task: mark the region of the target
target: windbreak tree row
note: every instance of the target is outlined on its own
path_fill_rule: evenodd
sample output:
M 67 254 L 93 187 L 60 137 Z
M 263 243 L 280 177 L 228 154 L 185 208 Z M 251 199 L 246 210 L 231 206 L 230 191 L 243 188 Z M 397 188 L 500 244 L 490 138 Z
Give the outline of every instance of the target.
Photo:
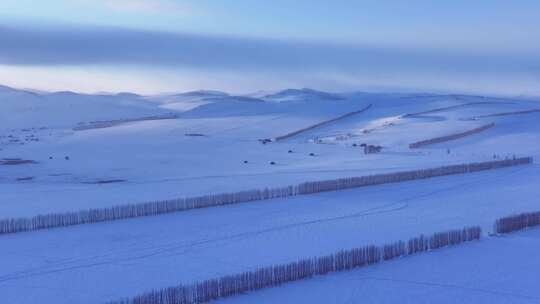
M 444 232 L 428 236 L 421 235 L 406 242 L 401 241 L 381 246 L 366 246 L 347 250 L 343 250 L 331 255 L 305 259 L 288 264 L 271 266 L 241 273 L 208 280 L 188 285 L 181 285 L 147 292 L 134 297 L 111 302 L 108 304 L 195 304 L 204 303 L 221 298 L 233 296 L 265 288 L 274 287 L 283 284 L 335 272 L 339 272 L 367 266 L 405 256 L 480 239 L 481 227 L 468 227 L 463 229 Z
M 318 123 L 298 130 L 279 136 L 276 137 L 275 140 L 278 141 L 284 140 L 290 138 L 307 131 L 330 124 L 335 122 L 361 113 L 369 109 L 372 105 L 371 104 L 362 109 L 348 113 L 335 118 L 334 118 L 324 121 Z
M 345 189 L 431 178 L 441 176 L 461 174 L 533 163 L 532 157 L 514 159 L 491 161 L 467 164 L 446 166 L 434 168 L 384 174 L 310 182 L 289 186 L 200 196 L 196 197 L 147 202 L 69 212 L 47 214 L 26 218 L 17 218 L 0 220 L 0 234 L 16 233 L 20 232 L 102 222 L 162 214 L 194 209 L 219 206 L 288 197 L 330 191 L 336 191 Z
M 479 133 L 489 129 L 495 126 L 494 122 L 486 125 L 473 129 L 463 132 L 434 138 L 420 141 L 410 144 L 409 147 L 411 149 L 420 148 L 426 146 L 445 142 L 455 140 Z
M 513 232 L 536 226 L 540 226 L 540 211 L 535 212 L 523 213 L 516 215 L 510 216 L 498 219 L 495 224 L 495 232 L 500 234 L 504 234 Z

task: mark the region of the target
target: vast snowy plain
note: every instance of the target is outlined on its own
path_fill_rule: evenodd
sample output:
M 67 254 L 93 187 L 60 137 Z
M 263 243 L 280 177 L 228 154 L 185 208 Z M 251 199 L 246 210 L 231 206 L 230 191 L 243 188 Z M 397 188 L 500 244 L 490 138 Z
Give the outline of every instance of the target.
M 399 93 L 329 93 L 306 89 L 236 96 L 214 90 L 141 97 L 131 93 L 86 95 L 69 92 L 47 93 L 0 87 L 0 220 L 210 194 L 295 185 L 303 182 L 413 170 L 458 164 L 540 156 L 540 101 L 533 98 Z M 537 230 L 503 237 L 489 237 L 495 219 L 516 213 L 540 210 L 540 166 L 533 164 L 465 174 L 178 212 L 130 219 L 0 235 L 0 293 L 5 303 L 104 303 L 148 291 L 333 253 L 343 249 L 407 239 L 414 236 L 476 225 L 482 226 L 486 240 L 385 263 L 377 266 L 307 280 L 222 300 L 227 303 L 436 303 L 538 303 L 540 296 L 534 287 L 539 261 L 533 254 L 539 247 Z M 465 133 L 487 126 L 479 132 L 411 149 L 413 143 Z M 380 153 L 364 154 L 363 144 L 383 147 Z M 313 128 L 308 127 L 348 114 L 352 114 Z M 280 140 L 282 136 L 302 129 L 306 130 Z

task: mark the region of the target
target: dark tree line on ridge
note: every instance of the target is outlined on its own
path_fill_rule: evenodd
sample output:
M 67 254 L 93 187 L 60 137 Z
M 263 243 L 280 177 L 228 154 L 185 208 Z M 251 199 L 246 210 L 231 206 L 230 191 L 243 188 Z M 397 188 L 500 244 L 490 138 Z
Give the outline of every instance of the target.
M 409 144 L 409 148 L 412 149 L 418 148 L 426 146 L 445 142 L 455 140 L 479 133 L 489 129 L 495 126 L 494 122 L 486 125 L 473 129 L 459 133 L 428 139 Z

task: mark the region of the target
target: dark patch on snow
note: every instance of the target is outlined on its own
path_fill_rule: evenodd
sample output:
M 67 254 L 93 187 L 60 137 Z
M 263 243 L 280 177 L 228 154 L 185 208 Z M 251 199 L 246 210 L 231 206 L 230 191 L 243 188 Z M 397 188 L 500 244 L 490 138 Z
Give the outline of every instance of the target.
M 33 160 L 27 160 L 16 158 L 5 158 L 1 160 L 0 161 L 0 165 L 17 165 L 32 164 L 36 164 L 37 162 Z
M 101 180 L 86 182 L 81 182 L 84 184 L 104 184 L 117 183 L 126 182 L 126 180 L 120 179 L 109 179 L 105 180 Z

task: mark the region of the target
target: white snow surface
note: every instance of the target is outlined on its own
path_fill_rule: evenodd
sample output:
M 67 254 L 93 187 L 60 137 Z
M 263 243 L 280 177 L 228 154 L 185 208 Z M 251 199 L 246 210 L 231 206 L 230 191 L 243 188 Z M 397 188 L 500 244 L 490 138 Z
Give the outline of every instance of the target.
M 539 205 L 536 199 L 540 194 L 540 166 L 534 165 L 472 174 L 328 193 L 189 211 L 157 216 L 0 236 L 3 266 L 0 270 L 0 292 L 9 303 L 36 303 L 39 299 L 45 303 L 100 303 L 154 289 L 251 270 L 264 266 L 293 262 L 306 257 L 327 255 L 340 250 L 407 239 L 414 236 L 480 224 L 485 232 L 491 232 L 495 219 L 514 213 L 537 210 Z
M 214 91 L 200 91 L 144 97 L 127 93 L 112 95 L 84 95 L 73 93 L 37 93 L 0 87 L 0 157 L 33 160 L 36 164 L 0 165 L 0 219 L 174 198 L 294 184 L 307 181 L 390 172 L 518 156 L 540 156 L 540 113 L 470 119 L 475 116 L 540 108 L 540 100 L 457 95 L 366 93 L 327 93 L 306 89 L 240 96 Z M 489 232 L 496 218 L 520 212 L 540 210 L 540 166 L 535 164 L 479 173 L 211 208 L 149 217 L 0 236 L 0 293 L 4 303 L 101 303 L 153 289 L 210 278 L 370 244 L 378 244 L 471 225 L 480 225 Z M 470 303 L 525 303 L 529 299 L 483 292 L 478 289 L 493 290 L 536 298 L 527 267 L 539 261 L 531 256 L 528 260 L 521 255 L 537 248 L 537 234 L 490 240 L 423 256 L 413 257 L 354 272 L 329 276 L 231 299 L 227 301 L 272 303 L 285 297 L 293 302 L 348 303 L 368 302 L 397 303 L 401 291 L 404 302 L 447 303 L 441 300 L 461 299 Z M 516 245 L 517 251 L 500 250 L 520 263 L 503 265 L 516 281 L 504 286 L 504 278 L 489 278 L 495 272 L 481 262 L 476 276 L 469 278 L 462 273 L 498 247 Z M 470 137 L 413 150 L 407 146 L 413 142 L 465 131 L 494 122 L 496 127 Z M 298 135 L 284 141 L 261 144 L 258 139 L 273 138 L 371 105 L 368 111 Z M 110 127 L 76 131 L 72 128 L 95 121 L 113 121 Z M 384 146 L 380 154 L 364 155 L 360 143 Z M 468 289 L 421 285 L 425 282 L 453 286 L 468 286 L 471 279 L 484 280 Z M 147 118 L 175 114 L 175 119 L 151 120 Z M 484 262 L 499 262 L 501 258 L 493 255 Z M 461 271 L 456 271 L 459 260 L 467 260 Z M 416 268 L 419 272 L 410 278 L 404 277 Z M 435 263 L 440 271 L 428 273 Z M 396 296 L 384 290 L 396 288 Z M 530 249 L 521 248 L 530 241 Z
M 540 289 L 538 289 L 538 270 L 540 266 L 540 259 L 534 258 L 540 248 L 540 228 L 513 235 L 488 239 L 455 248 L 449 248 L 419 256 L 413 256 L 358 270 L 315 278 L 253 293 L 215 302 L 223 304 L 263 303 L 333 303 L 338 304 L 353 303 L 464 303 L 477 304 L 506 303 L 511 304 L 540 302 Z
M 470 96 L 440 96 L 352 93 L 326 100 L 320 91 L 288 90 L 276 95 L 296 96 L 295 101 L 277 103 L 270 100 L 228 95 L 222 92 L 199 91 L 167 96 L 145 97 L 129 94 L 95 96 L 70 93 L 39 94 L 13 90 L 0 91 L 1 120 L 0 129 L 0 158 L 18 158 L 34 160 L 36 165 L 0 166 L 0 217 L 14 217 L 131 203 L 293 184 L 314 180 L 361 175 L 492 159 L 494 154 L 504 157 L 516 155 L 537 155 L 540 145 L 530 144 L 539 141 L 540 113 L 470 120 L 471 116 L 536 108 L 538 103 L 528 100 L 504 100 Z M 467 130 L 489 123 L 496 122 L 495 128 L 472 137 L 419 150 L 409 150 L 408 144 L 416 141 Z M 333 124 L 303 133 L 284 142 L 261 145 L 257 139 L 272 138 L 363 107 L 373 103 L 372 109 Z M 78 131 L 71 129 L 81 122 L 133 119 L 166 114 L 175 109 L 186 109 L 200 102 L 190 110 L 177 112 L 179 119 L 135 121 L 117 124 L 111 127 Z M 361 148 L 351 146 L 356 143 L 383 145 L 383 154 L 363 155 Z M 404 118 L 404 114 L 457 105 L 484 102 L 439 112 Z M 123 182 L 107 184 L 99 183 L 112 180 Z M 322 97 L 313 97 L 318 92 Z

